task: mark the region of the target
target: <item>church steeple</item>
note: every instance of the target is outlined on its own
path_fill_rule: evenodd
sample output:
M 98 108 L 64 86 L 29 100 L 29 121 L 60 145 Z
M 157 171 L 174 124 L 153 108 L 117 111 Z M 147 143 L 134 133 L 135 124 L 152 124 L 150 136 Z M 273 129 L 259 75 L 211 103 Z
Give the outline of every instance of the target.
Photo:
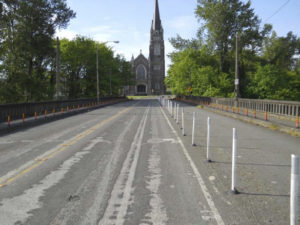
M 152 23 L 152 29 L 155 30 L 160 30 L 162 26 L 161 23 L 160 15 L 159 10 L 158 0 L 155 0 L 155 8 L 154 17 Z

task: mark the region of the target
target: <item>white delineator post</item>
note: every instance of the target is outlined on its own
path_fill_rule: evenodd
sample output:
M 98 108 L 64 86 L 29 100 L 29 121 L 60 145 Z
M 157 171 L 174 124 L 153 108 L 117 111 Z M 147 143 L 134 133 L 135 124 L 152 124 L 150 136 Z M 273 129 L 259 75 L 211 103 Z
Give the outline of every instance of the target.
M 174 120 L 176 120 L 176 111 L 177 103 L 174 103 L 174 109 L 172 110 L 174 110 L 173 114 L 174 116 Z
M 236 152 L 237 136 L 237 132 L 236 128 L 233 128 L 233 134 L 232 151 L 232 181 L 231 190 L 233 194 L 237 194 L 238 192 L 236 188 Z
M 210 120 L 211 122 L 210 117 L 208 117 L 207 120 L 207 162 L 211 162 L 210 155 Z
M 176 122 L 176 115 L 177 103 L 174 103 L 174 119 Z
M 195 135 L 195 118 L 196 120 L 195 116 L 195 112 L 193 112 L 193 118 L 192 133 L 192 146 L 195 146 L 194 135 L 195 137 L 194 133 Z
M 185 132 L 184 123 L 184 108 L 182 108 L 182 135 L 185 136 Z
M 176 123 L 179 124 L 179 104 L 177 104 L 177 108 L 176 119 Z
M 298 204 L 299 180 L 299 156 L 295 155 L 292 155 L 291 158 L 291 178 L 290 197 L 290 225 L 298 225 Z

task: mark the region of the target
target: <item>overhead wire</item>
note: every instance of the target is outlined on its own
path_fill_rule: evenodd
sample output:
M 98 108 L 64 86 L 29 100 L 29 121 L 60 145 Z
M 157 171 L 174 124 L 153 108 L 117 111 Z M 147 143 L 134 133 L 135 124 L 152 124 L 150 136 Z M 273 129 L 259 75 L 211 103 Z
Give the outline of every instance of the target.
M 272 15 L 267 18 L 264 22 L 265 23 L 270 19 L 281 11 L 290 1 L 291 0 L 287 0 L 284 4 L 280 6 L 278 10 L 275 11 Z

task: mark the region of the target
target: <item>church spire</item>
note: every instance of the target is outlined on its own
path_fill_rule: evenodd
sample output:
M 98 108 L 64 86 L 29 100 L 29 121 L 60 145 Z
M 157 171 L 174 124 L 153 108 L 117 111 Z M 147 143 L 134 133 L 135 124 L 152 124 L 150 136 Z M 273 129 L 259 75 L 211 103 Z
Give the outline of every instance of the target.
M 155 30 L 160 30 L 161 28 L 161 23 L 159 9 L 158 0 L 155 0 L 155 8 L 154 17 L 152 23 L 152 29 Z

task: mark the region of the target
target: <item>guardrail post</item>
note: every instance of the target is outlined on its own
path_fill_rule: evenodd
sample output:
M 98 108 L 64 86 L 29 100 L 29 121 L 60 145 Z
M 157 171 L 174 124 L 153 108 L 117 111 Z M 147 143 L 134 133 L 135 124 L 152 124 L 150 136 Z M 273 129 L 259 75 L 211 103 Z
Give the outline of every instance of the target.
M 291 177 L 290 196 L 290 225 L 298 225 L 298 202 L 299 182 L 299 171 L 298 173 L 299 167 L 299 156 L 295 155 L 292 155 L 291 158 L 291 165 L 292 163 L 291 170 Z
M 196 120 L 195 116 L 196 118 L 195 113 L 194 111 L 193 113 L 193 117 L 192 132 L 192 146 L 195 146 L 194 135 L 195 137 L 195 121 L 196 123 L 195 119 Z
M 207 120 L 207 162 L 211 163 L 209 162 L 211 162 L 210 155 L 210 120 L 211 122 L 210 117 L 208 117 Z
M 237 136 L 237 132 L 236 128 L 233 128 L 233 134 L 232 151 L 232 179 L 231 190 L 233 194 L 238 194 L 238 192 L 236 188 L 236 152 Z

